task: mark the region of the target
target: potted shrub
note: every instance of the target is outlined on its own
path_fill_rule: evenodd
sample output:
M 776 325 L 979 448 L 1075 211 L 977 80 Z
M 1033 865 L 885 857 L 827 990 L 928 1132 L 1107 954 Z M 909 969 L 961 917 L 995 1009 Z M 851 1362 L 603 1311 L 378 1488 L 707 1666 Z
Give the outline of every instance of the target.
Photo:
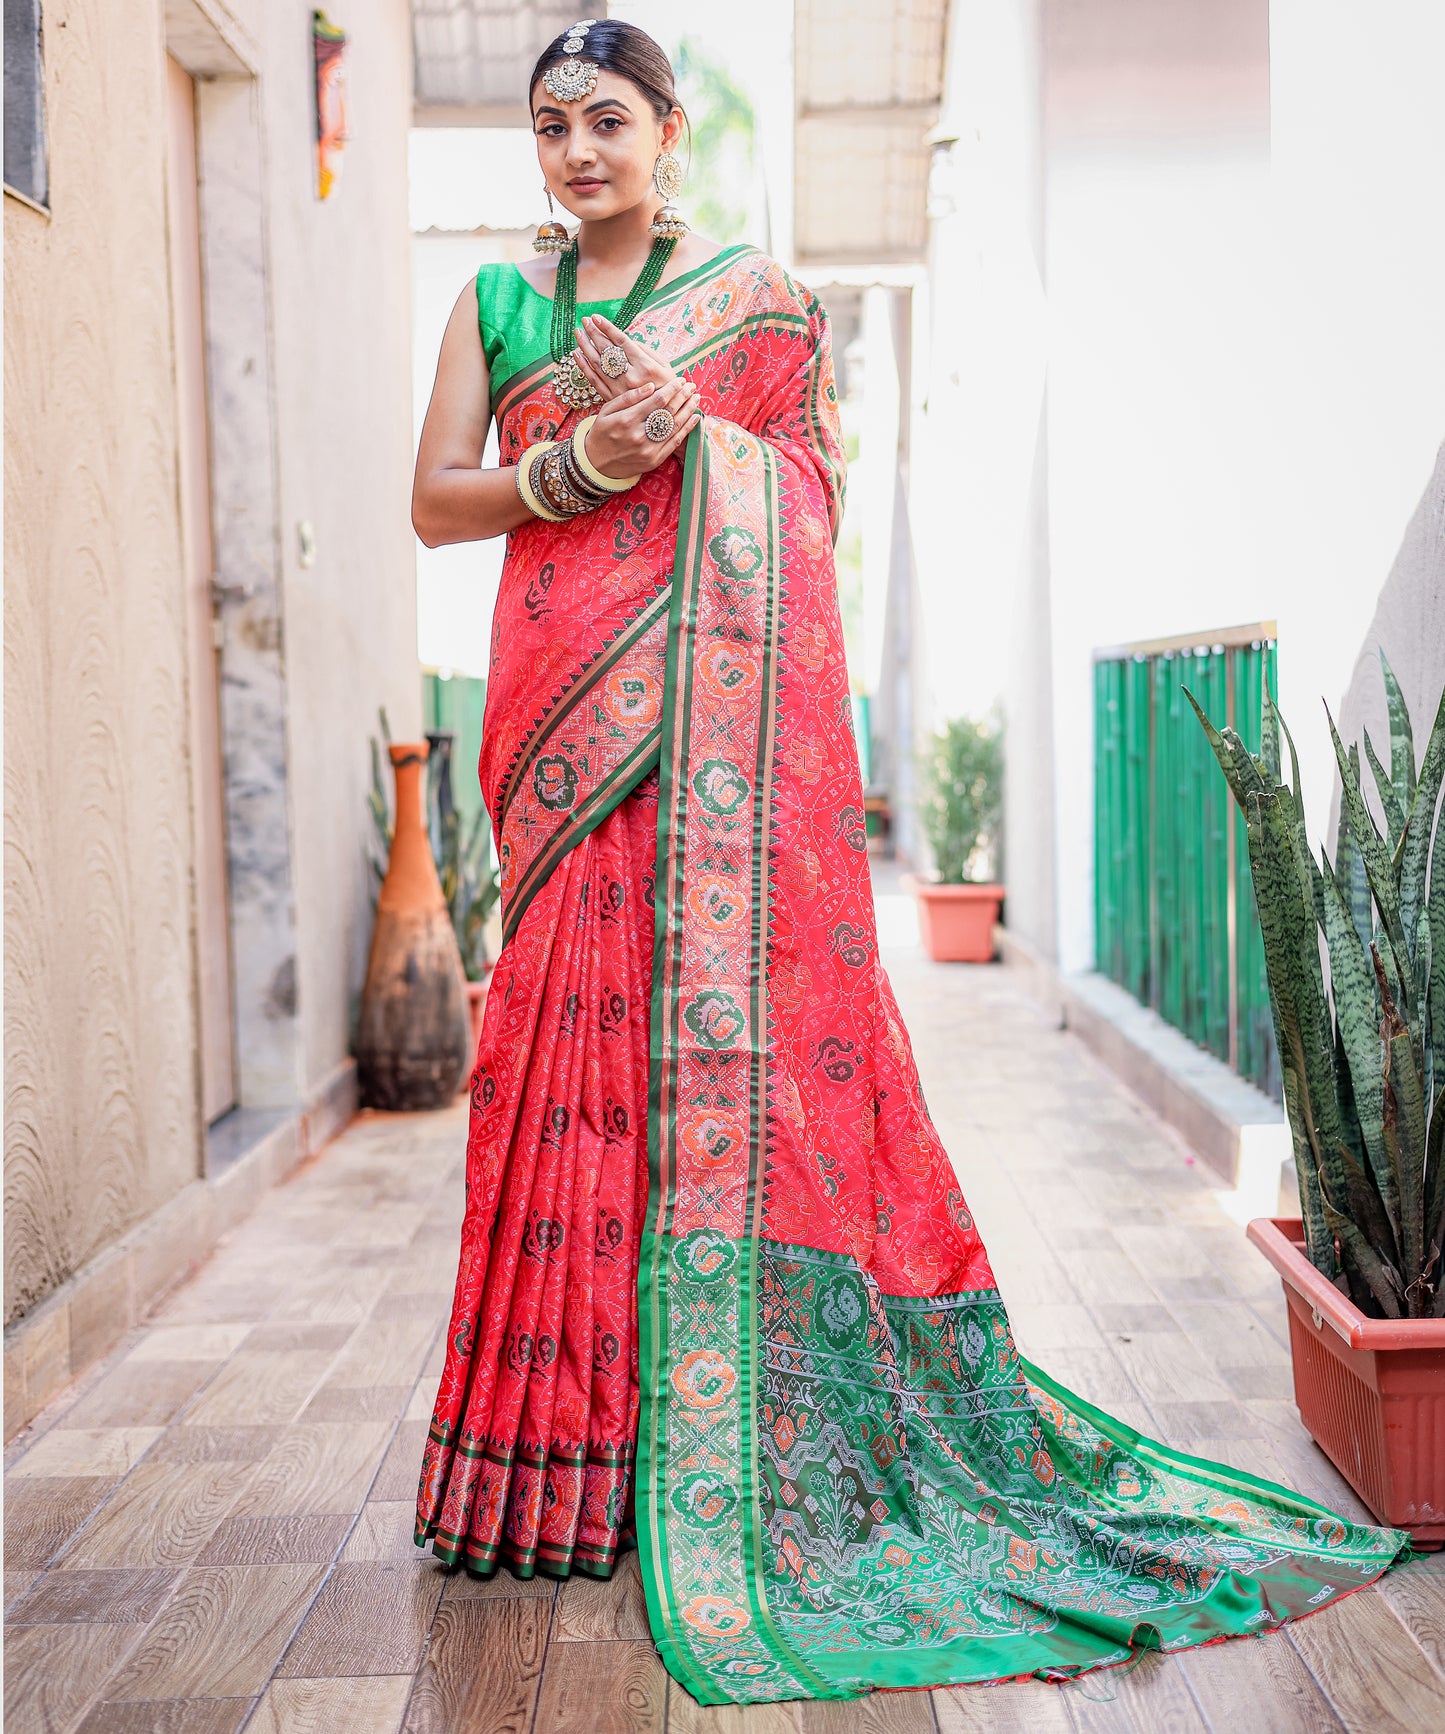
M 1002 740 L 995 725 L 958 717 L 937 732 L 922 765 L 924 788 L 918 812 L 934 858 L 936 872 L 932 878 L 909 876 L 905 882 L 918 901 L 921 937 L 930 957 L 937 961 L 989 962 L 993 955 L 993 931 L 1005 892 L 1001 883 L 973 876 L 996 855 L 1002 799 Z
M 1410 719 L 1397 683 L 1382 655 L 1391 737 L 1388 771 L 1365 733 L 1364 746 L 1386 826 L 1383 837 L 1364 799 L 1359 748 L 1345 749 L 1329 719 L 1343 790 L 1336 860 L 1315 859 L 1307 842 L 1293 742 L 1266 694 L 1261 754 L 1253 757 L 1233 730 L 1216 731 L 1190 696 L 1244 816 L 1301 1199 L 1301 1220 L 1255 1220 L 1248 1236 L 1280 1273 L 1287 1296 L 1296 1400 L 1304 1424 L 1380 1521 L 1409 1531 L 1420 1545 L 1445 1544 L 1445 1279 L 1445 827 L 1430 850 L 1445 770 L 1445 693 L 1417 773 Z M 1280 777 L 1280 734 L 1289 746 L 1293 782 Z

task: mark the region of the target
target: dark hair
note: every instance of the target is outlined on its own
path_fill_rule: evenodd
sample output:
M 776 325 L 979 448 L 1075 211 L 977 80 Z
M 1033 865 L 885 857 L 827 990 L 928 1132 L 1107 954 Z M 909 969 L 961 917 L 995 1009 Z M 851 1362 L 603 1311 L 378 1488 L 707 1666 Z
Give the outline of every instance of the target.
M 648 101 L 658 121 L 664 121 L 674 108 L 682 108 L 676 97 L 673 69 L 665 53 L 653 38 L 636 26 L 622 20 L 602 19 L 592 25 L 585 36 L 585 46 L 575 58 L 594 62 L 600 69 L 613 72 L 633 83 Z M 559 34 L 540 55 L 529 78 L 529 100 L 544 72 L 572 57 L 562 47 L 572 34 L 570 29 Z

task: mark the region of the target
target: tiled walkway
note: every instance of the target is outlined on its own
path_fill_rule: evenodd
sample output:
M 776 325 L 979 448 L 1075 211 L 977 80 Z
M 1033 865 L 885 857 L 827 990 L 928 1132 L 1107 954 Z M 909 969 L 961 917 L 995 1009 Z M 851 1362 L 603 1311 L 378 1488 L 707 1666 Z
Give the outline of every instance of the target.
M 272 1197 L 153 1319 L 18 1441 L 9 1456 L 6 1517 L 7 1730 L 111 1734 L 543 1734 L 960 1734 L 970 1730 L 1075 1731 L 1434 1730 L 1445 1726 L 1445 1555 L 1417 1564 L 1280 1635 L 1212 1647 L 1073 1682 L 880 1695 L 859 1703 L 703 1712 L 667 1681 L 650 1643 L 634 1564 L 610 1584 L 478 1583 L 448 1575 L 410 1545 L 411 1508 L 455 1264 L 464 1120 L 460 1109 L 430 1118 L 362 1119 Z M 933 1111 L 958 1165 L 1027 1353 L 1090 1399 L 1163 1438 L 1358 1509 L 1294 1416 L 1278 1284 L 1215 1201 L 1208 1176 L 1072 1038 L 1051 1029 L 1000 968 L 935 967 L 896 943 L 888 954 Z M 906 929 L 905 905 L 881 899 L 885 939 Z

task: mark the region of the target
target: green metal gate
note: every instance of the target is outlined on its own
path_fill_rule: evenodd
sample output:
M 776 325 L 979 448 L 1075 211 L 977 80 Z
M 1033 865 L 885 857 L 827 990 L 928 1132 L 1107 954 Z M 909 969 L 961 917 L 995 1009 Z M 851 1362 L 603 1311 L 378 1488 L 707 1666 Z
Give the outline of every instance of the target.
M 1276 690 L 1276 628 L 1269 622 L 1094 651 L 1095 741 L 1095 906 L 1096 968 L 1245 1077 L 1278 1098 L 1280 1084 L 1258 919 L 1253 899 L 1244 823 L 1182 688 L 1188 686 L 1213 722 L 1234 727 L 1251 750 L 1259 751 L 1263 692 Z

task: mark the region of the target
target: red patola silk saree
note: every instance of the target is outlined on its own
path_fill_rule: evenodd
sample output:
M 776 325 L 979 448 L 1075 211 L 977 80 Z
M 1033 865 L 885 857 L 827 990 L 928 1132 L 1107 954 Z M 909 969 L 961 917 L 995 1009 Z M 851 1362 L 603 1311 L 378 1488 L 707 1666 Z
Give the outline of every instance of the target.
M 504 944 L 493 978 L 472 1088 L 466 1211 L 450 1338 L 419 1490 L 417 1540 L 475 1573 L 608 1574 L 635 1530 L 654 1638 L 672 1675 L 703 1703 L 856 1695 L 869 1689 L 1068 1673 L 1125 1660 L 1136 1646 L 1187 1647 L 1304 1615 L 1381 1574 L 1405 1543 L 1247 1474 L 1179 1454 L 1096 1411 L 1018 1356 L 983 1244 L 924 1103 L 907 1036 L 878 953 L 833 564 L 843 473 L 826 319 L 818 302 L 761 253 L 736 247 L 654 292 L 632 330 L 697 384 L 707 416 L 685 451 L 612 505 L 559 526 L 536 521 L 512 533 L 497 606 L 480 775 L 502 862 Z M 540 336 L 494 392 L 503 463 L 574 424 L 552 394 L 542 313 L 510 286 Z

